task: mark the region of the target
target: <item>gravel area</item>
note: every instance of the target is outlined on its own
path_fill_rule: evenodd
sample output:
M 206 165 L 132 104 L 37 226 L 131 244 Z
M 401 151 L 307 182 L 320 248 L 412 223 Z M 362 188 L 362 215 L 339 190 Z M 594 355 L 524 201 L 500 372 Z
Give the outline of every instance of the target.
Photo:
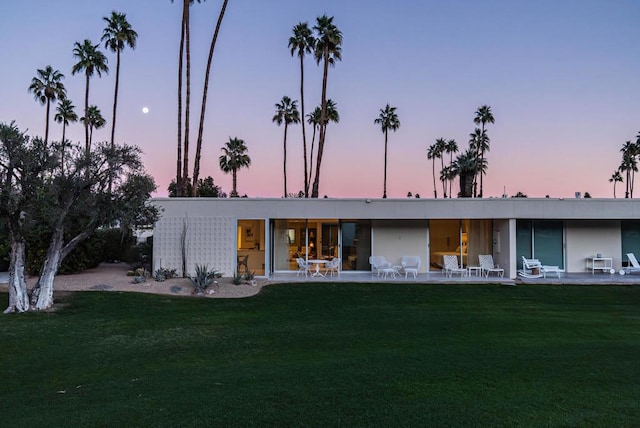
M 54 291 L 102 291 L 135 292 L 171 295 L 194 296 L 194 288 L 190 280 L 186 278 L 173 278 L 159 283 L 150 277 L 144 283 L 133 283 L 133 277 L 125 275 L 129 269 L 127 264 L 121 263 L 103 263 L 99 267 L 76 274 L 70 275 L 57 275 L 54 281 Z M 243 284 L 234 286 L 231 278 L 218 278 L 216 283 L 212 284 L 206 291 L 206 297 L 215 298 L 239 298 L 252 296 L 258 293 L 267 282 L 267 279 L 256 279 L 256 285 Z M 27 281 L 28 287 L 32 287 L 37 281 L 37 277 L 29 277 Z M 0 284 L 0 291 L 7 291 L 6 284 Z

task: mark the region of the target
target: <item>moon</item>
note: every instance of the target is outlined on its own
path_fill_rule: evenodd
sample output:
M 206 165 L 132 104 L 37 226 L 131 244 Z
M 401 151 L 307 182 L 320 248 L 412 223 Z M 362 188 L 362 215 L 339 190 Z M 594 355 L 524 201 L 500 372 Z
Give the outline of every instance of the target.
M 149 113 L 149 108 L 145 106 L 145 107 L 142 108 L 142 113 L 145 114 Z

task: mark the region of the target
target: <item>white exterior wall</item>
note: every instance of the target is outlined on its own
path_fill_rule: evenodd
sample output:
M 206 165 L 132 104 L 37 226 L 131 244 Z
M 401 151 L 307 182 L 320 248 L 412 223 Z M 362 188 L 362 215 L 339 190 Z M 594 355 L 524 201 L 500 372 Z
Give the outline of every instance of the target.
M 426 272 L 428 267 L 428 228 L 426 220 L 394 220 L 388 221 L 380 220 L 372 221 L 372 255 L 385 256 L 388 261 L 395 265 L 400 265 L 402 256 L 419 256 L 421 260 L 421 266 L 418 272 Z
M 613 266 L 616 270 L 620 270 L 622 259 L 622 249 L 621 226 L 620 221 L 616 220 L 604 221 L 575 220 L 566 222 L 566 272 L 586 272 L 586 258 L 595 256 L 597 253 L 601 253 L 605 257 L 609 257 L 613 258 Z

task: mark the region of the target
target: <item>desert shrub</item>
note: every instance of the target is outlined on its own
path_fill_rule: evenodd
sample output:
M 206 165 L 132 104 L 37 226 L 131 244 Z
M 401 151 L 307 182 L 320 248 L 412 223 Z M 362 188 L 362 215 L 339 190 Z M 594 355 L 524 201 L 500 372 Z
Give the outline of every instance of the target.
M 154 275 L 155 280 L 159 282 L 162 282 L 168 279 L 170 279 L 177 276 L 177 270 L 175 269 L 168 269 L 164 268 L 160 267 L 162 268 L 157 269 Z
M 215 269 L 209 270 L 206 264 L 202 265 L 196 264 L 195 269 L 195 276 L 189 277 L 194 286 L 198 294 L 203 294 L 206 288 L 214 282 L 215 278 L 220 277 L 221 273 Z
M 244 275 L 239 273 L 240 272 L 235 272 L 232 280 L 233 284 L 238 285 L 242 283 Z

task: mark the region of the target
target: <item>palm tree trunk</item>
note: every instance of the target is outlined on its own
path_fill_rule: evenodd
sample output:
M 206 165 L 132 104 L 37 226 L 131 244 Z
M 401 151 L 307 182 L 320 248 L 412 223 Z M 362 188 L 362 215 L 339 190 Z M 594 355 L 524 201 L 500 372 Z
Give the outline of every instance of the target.
M 115 131 L 116 121 L 116 115 L 118 95 L 119 82 L 120 60 L 120 56 L 121 50 L 117 49 L 116 75 L 115 79 L 114 100 L 113 107 L 111 134 L 110 146 L 113 151 L 115 145 L 114 142 Z M 112 187 L 113 177 L 110 171 L 109 176 L 108 193 L 111 193 Z
M 186 85 L 185 108 L 184 137 L 183 158 L 183 171 L 182 175 L 184 184 L 183 193 L 186 194 L 186 181 L 188 176 L 189 150 L 189 145 L 190 99 L 190 73 L 191 69 L 190 58 L 190 39 L 189 6 L 189 0 L 185 0 L 186 11 L 185 26 L 186 50 Z
M 228 0 L 224 0 L 217 22 L 210 46 L 205 78 L 201 110 L 195 158 L 193 174 L 193 185 L 192 196 L 195 197 L 197 195 L 200 164 L 201 150 L 203 134 L 203 130 L 206 106 L 208 89 L 209 78 L 213 55 L 221 23 L 227 6 Z
M 386 187 L 387 179 L 387 151 L 388 133 L 385 129 L 385 140 L 384 161 L 384 176 L 383 195 L 383 199 L 387 199 L 387 185 Z
M 45 145 L 48 141 L 49 125 L 50 105 L 50 100 L 51 99 L 47 98 L 46 109 L 46 118 L 45 133 L 45 137 L 44 139 Z
M 630 172 L 628 168 L 626 171 L 626 187 L 625 198 L 629 198 L 630 179 Z
M 329 58 L 328 46 L 326 46 L 324 52 L 324 64 L 322 88 L 321 109 L 320 130 L 315 177 L 312 192 L 312 198 L 318 198 L 319 191 L 320 173 L 321 164 L 323 153 L 325 139 L 326 129 L 326 92 L 328 73 Z
M 437 190 L 435 174 L 435 156 L 432 161 L 432 168 L 433 180 L 434 194 L 434 198 L 438 199 L 437 198 Z
M 183 10 L 181 32 L 181 36 L 179 52 L 178 77 L 178 112 L 177 159 L 176 186 L 176 196 L 178 197 L 182 196 L 182 190 L 184 186 L 182 182 L 182 102 L 182 87 L 183 65 L 184 48 L 185 28 L 185 7 L 188 7 L 188 1 L 183 2 Z
M 86 79 L 85 102 L 85 113 L 84 115 L 85 119 L 84 123 L 85 129 L 85 150 L 88 157 L 88 155 L 90 150 L 89 127 L 88 113 L 89 97 L 89 82 L 90 82 L 88 73 L 86 75 Z
M 237 170 L 234 168 L 232 171 L 232 192 L 231 197 L 238 197 L 237 188 Z
M 306 135 L 305 117 L 304 88 L 304 64 L 303 57 L 304 56 L 300 55 L 300 83 L 301 105 L 301 120 L 303 143 L 304 170 L 304 194 L 305 198 L 308 198 L 309 185 L 308 174 L 307 152 Z
M 614 200 L 616 197 L 616 182 L 614 179 L 613 192 Z
M 61 154 L 61 171 L 64 176 L 64 167 L 65 147 L 66 142 L 65 144 L 66 138 L 65 140 L 66 123 L 66 119 L 63 118 L 63 129 L 62 133 Z
M 287 198 L 287 171 L 286 167 L 287 159 L 287 147 L 286 143 L 287 137 L 287 129 L 288 125 L 285 119 L 284 136 L 283 150 L 284 156 L 283 168 L 284 180 L 284 198 Z
M 446 183 L 444 179 L 441 179 L 443 188 L 443 198 L 447 198 Z M 441 153 L 440 157 L 441 163 L 441 174 L 442 176 L 442 171 L 444 168 L 443 157 Z
M 453 178 L 451 178 L 451 173 L 449 176 L 449 198 L 452 198 L 452 188 Z M 453 162 L 453 152 L 454 151 L 450 152 L 450 160 L 449 167 L 450 169 Z
M 313 132 L 311 145 L 310 152 L 309 157 L 310 155 L 309 165 L 310 167 L 308 173 L 309 174 L 307 180 L 307 186 L 309 186 L 311 182 L 311 177 L 313 166 L 313 155 L 314 145 L 316 133 L 316 126 L 314 123 L 313 128 Z

